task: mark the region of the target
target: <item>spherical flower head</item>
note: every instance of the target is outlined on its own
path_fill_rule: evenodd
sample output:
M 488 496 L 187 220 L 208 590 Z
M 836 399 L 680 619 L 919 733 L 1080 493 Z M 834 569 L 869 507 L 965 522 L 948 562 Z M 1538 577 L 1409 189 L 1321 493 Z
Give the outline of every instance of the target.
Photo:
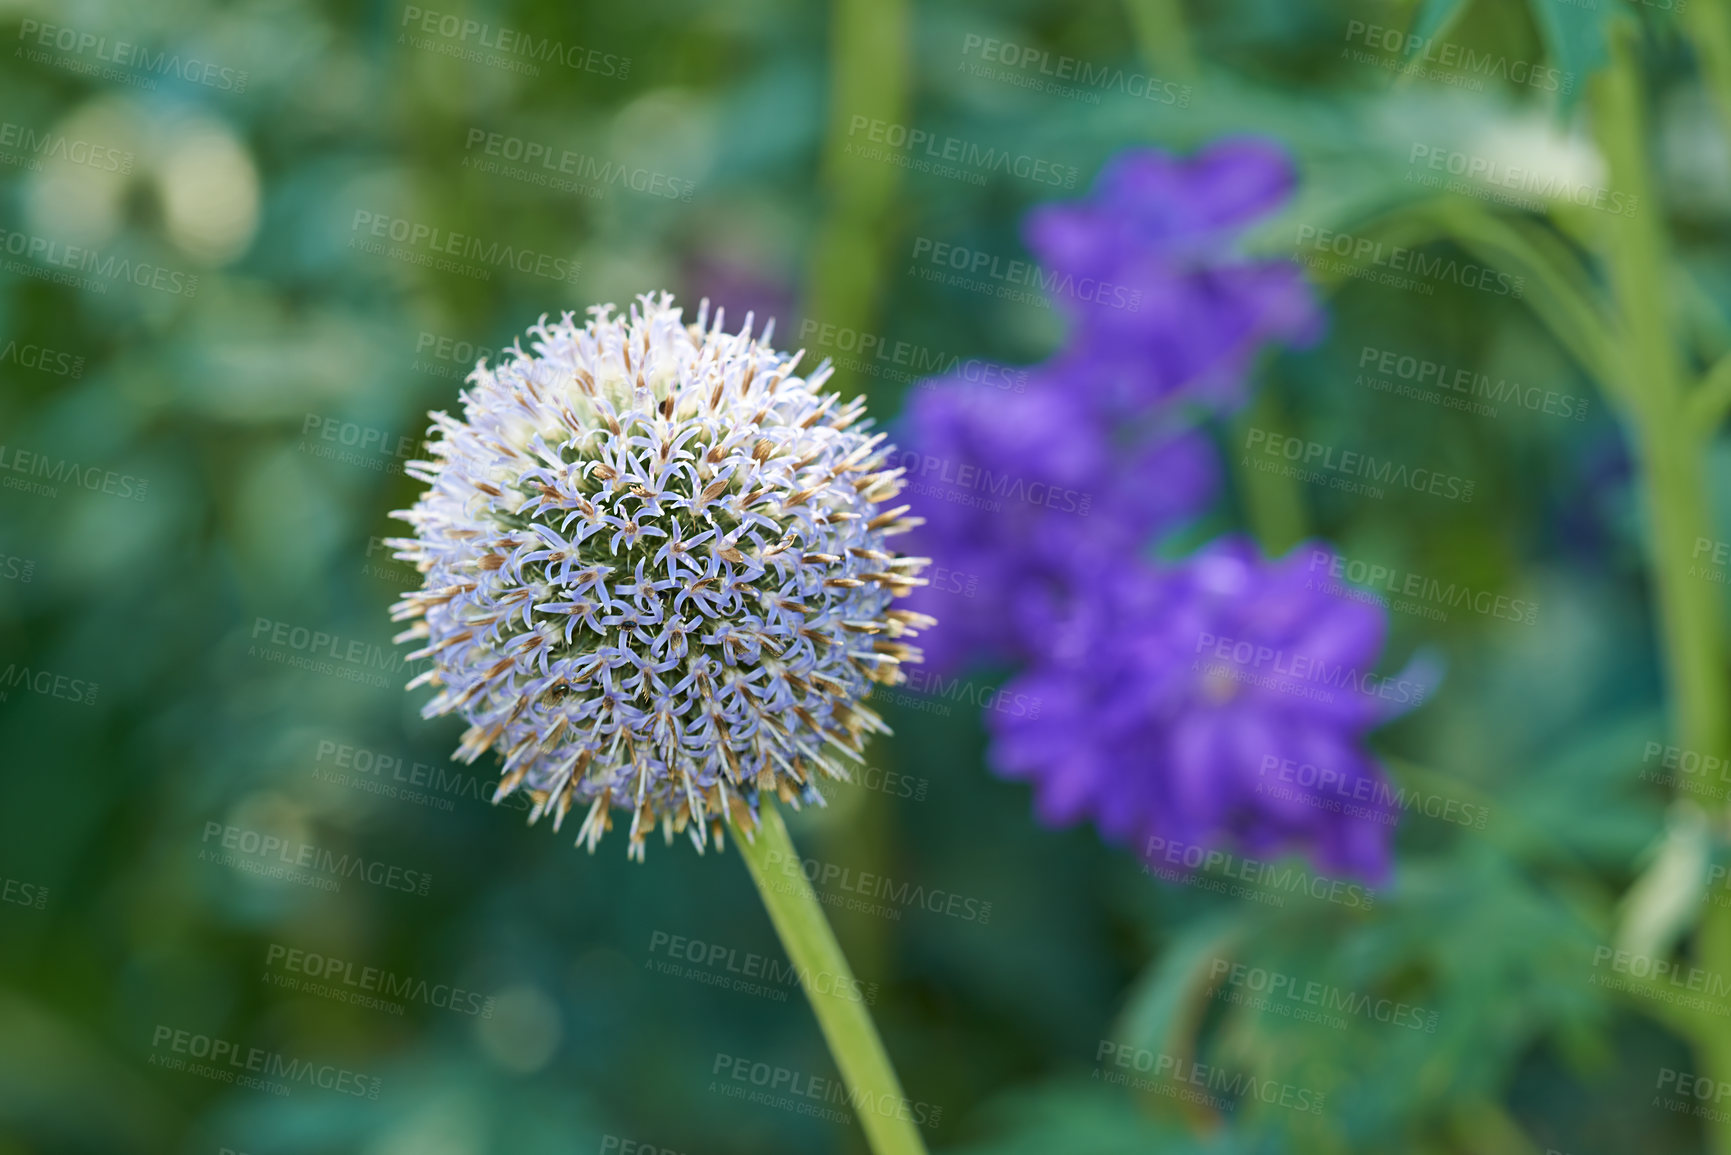
M 886 540 L 918 523 L 892 502 L 904 484 L 861 408 L 822 391 L 829 366 L 801 378 L 797 362 L 745 327 L 730 335 L 703 305 L 692 325 L 664 294 L 642 296 L 626 317 L 598 305 L 581 326 L 570 316 L 531 328 L 531 354 L 515 345 L 499 364 L 472 372 L 461 419 L 434 412 L 432 460 L 410 466 L 430 487 L 402 517 L 417 534 L 391 543 L 426 579 L 392 609 L 432 666 L 410 683 L 442 687 L 422 714 L 461 713 L 470 723 L 455 757 L 469 763 L 491 748 L 504 758 L 496 800 L 522 788 L 534 799 L 531 822 L 550 812 L 557 830 L 573 804 L 588 807 L 577 837 L 592 850 L 617 809 L 631 811 L 629 854 L 642 858 L 644 836 L 659 822 L 667 839 L 684 830 L 700 850 L 726 819 L 750 833 L 765 793 L 794 805 L 822 801 L 818 779 L 848 777 L 836 754 L 859 759 L 866 734 L 887 729 L 865 702 L 873 683 L 895 684 L 920 652 L 903 640 L 933 620 L 891 604 L 919 584 L 924 559 L 897 556 Z
M 1322 545 L 1303 546 L 1279 561 L 1263 561 L 1247 542 L 1229 537 L 1174 567 L 1158 569 L 1139 563 L 1104 573 L 1044 657 L 1005 689 L 1042 703 L 1038 715 L 991 714 L 994 765 L 1007 776 L 1032 780 L 1041 819 L 1056 826 L 1091 818 L 1110 841 L 1128 843 L 1158 866 L 1225 845 L 1259 857 L 1293 850 L 1309 853 L 1321 867 L 1380 881 L 1387 869 L 1396 808 L 1379 766 L 1362 741 L 1367 730 L 1421 703 L 1431 689 L 1429 675 L 1409 672 L 1387 677 L 1376 674 L 1386 629 L 1385 612 L 1330 579 L 1334 553 Z

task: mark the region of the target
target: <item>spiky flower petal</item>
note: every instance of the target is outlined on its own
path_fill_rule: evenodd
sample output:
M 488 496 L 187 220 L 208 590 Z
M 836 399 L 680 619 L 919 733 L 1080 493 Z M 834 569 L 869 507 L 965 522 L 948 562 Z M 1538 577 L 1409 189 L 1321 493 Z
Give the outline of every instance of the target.
M 830 367 L 796 376 L 800 356 L 778 353 L 746 324 L 732 335 L 703 307 L 692 325 L 664 294 L 643 296 L 624 318 L 603 304 L 579 327 L 570 316 L 531 328 L 531 354 L 516 346 L 493 368 L 478 364 L 463 395 L 464 419 L 433 413 L 433 461 L 412 463 L 411 473 L 431 486 L 402 517 L 417 535 L 390 542 L 426 579 L 392 609 L 431 666 L 411 683 L 442 687 L 422 714 L 460 713 L 471 723 L 455 756 L 469 763 L 491 748 L 504 758 L 497 798 L 523 788 L 558 828 L 574 805 L 586 811 L 577 836 L 592 850 L 617 809 L 631 811 L 629 854 L 642 858 L 644 836 L 659 823 L 666 838 L 685 830 L 700 850 L 726 819 L 754 830 L 760 795 L 821 804 L 818 779 L 848 777 L 835 754 L 859 759 L 866 734 L 887 728 L 864 702 L 874 681 L 893 685 L 920 652 L 904 640 L 933 620 L 891 606 L 918 584 L 925 559 L 898 556 L 885 541 L 919 523 L 893 502 L 904 482 L 862 408 L 821 390 Z

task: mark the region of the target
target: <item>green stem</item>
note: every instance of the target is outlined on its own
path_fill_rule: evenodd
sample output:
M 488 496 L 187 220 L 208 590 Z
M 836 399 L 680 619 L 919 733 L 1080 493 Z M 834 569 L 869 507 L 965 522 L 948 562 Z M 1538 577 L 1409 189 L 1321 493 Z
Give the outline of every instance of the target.
M 1731 133 L 1731 15 L 1721 3 L 1702 3 L 1691 6 L 1683 20 L 1696 49 L 1702 79 L 1716 101 L 1727 131 Z
M 1594 107 L 1601 147 L 1609 163 L 1613 186 L 1640 197 L 1638 215 L 1614 218 L 1607 228 L 1605 256 L 1626 342 L 1619 367 L 1629 423 L 1644 476 L 1651 549 L 1650 568 L 1656 596 L 1665 670 L 1679 737 L 1684 746 L 1716 754 L 1726 748 L 1726 707 L 1731 691 L 1721 659 L 1722 610 L 1713 587 L 1689 572 L 1696 540 L 1712 535 L 1704 484 L 1707 435 L 1701 431 L 1697 406 L 1714 404 L 1691 396 L 1671 328 L 1665 238 L 1647 162 L 1641 79 L 1633 47 L 1621 36 L 1613 38 L 1613 63 L 1598 79 Z M 1707 905 L 1694 939 L 1696 960 L 1705 970 L 1723 972 L 1731 963 L 1731 908 Z M 1731 1079 L 1731 1026 L 1722 1018 L 1702 1014 L 1691 1033 L 1706 1073 L 1716 1080 Z M 1714 1119 L 1709 1125 L 1712 1152 L 1731 1155 L 1731 1124 Z
M 859 988 L 808 879 L 778 809 L 765 803 L 755 836 L 749 840 L 735 831 L 738 844 L 778 934 L 800 979 L 875 1155 L 924 1155 L 925 1147 L 911 1119 L 911 1111 L 865 1003 L 838 996 L 835 991 L 854 992 Z M 830 993 L 821 992 L 815 984 L 822 978 Z
M 1307 534 L 1307 513 L 1296 479 L 1283 474 L 1264 472 L 1252 467 L 1241 448 L 1249 431 L 1256 428 L 1283 433 L 1290 432 L 1291 426 L 1284 408 L 1271 389 L 1266 387 L 1258 391 L 1234 427 L 1231 461 L 1235 462 L 1236 473 L 1243 497 L 1246 516 L 1255 537 L 1269 557 L 1283 556 Z
M 883 332 L 881 301 L 895 296 L 886 245 L 900 236 L 896 203 L 905 175 L 901 167 L 854 155 L 849 130 L 856 116 L 889 123 L 909 123 L 913 67 L 911 0 L 834 0 L 830 5 L 830 64 L 828 122 L 821 159 L 824 208 L 812 242 L 802 318 L 842 332 Z M 846 858 L 864 870 L 876 870 L 886 854 L 886 833 L 895 820 L 885 794 L 866 791 L 852 797 L 849 821 L 823 831 L 824 853 Z M 900 405 L 899 387 L 889 380 L 838 367 L 830 387 L 846 396 L 864 392 L 869 412 L 891 413 Z M 871 969 L 889 953 L 887 925 L 881 920 L 838 912 L 836 921 L 847 929 L 856 959 Z M 819 346 L 808 351 L 807 369 L 837 351 Z M 874 743 L 869 754 L 880 767 L 892 753 L 881 743 Z
M 1690 402 L 1689 425 L 1698 436 L 1710 437 L 1731 410 L 1731 354 L 1725 354 L 1718 359 L 1697 388 Z
M 1606 260 L 1626 342 L 1620 368 L 1634 442 L 1645 475 L 1652 550 L 1650 564 L 1658 605 L 1668 681 L 1675 705 L 1677 729 L 1685 743 L 1698 750 L 1720 751 L 1727 740 L 1724 709 L 1731 694 L 1720 658 L 1721 611 L 1713 586 L 1688 573 L 1696 538 L 1712 536 L 1705 495 L 1704 454 L 1708 440 L 1691 420 L 1692 402 L 1673 338 L 1665 262 L 1666 245 L 1648 172 L 1639 75 L 1631 46 L 1619 38 L 1614 45 L 1614 63 L 1601 77 L 1596 108 L 1601 143 L 1617 186 L 1640 196 L 1641 213 L 1613 219 L 1607 231 Z
M 1188 80 L 1196 76 L 1196 62 L 1180 0 L 1126 0 L 1126 10 L 1139 51 L 1146 61 L 1168 78 Z
M 871 332 L 885 280 L 885 238 L 892 235 L 892 214 L 904 174 L 902 168 L 852 154 L 849 128 L 859 116 L 892 123 L 907 123 L 909 113 L 911 16 L 909 0 L 834 0 L 831 6 L 831 67 L 827 132 L 821 163 L 826 206 L 811 247 L 804 318 L 862 332 Z M 895 397 L 884 385 L 845 370 L 837 370 L 834 387 L 857 385 L 867 396 L 870 410 L 883 413 Z M 811 365 L 826 351 L 813 349 Z

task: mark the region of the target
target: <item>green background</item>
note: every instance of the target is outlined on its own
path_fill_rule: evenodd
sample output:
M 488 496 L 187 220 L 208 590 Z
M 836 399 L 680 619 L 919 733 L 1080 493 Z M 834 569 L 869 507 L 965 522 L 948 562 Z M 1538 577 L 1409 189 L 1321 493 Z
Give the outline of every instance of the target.
M 1187 151 L 1224 134 L 1254 132 L 1285 143 L 1302 172 L 1297 199 L 1248 242 L 1262 255 L 1293 256 L 1302 227 L 1358 232 L 1438 193 L 1413 181 L 1415 144 L 1603 174 L 1583 101 L 1613 18 L 1640 29 L 1656 195 L 1637 209 L 1668 228 L 1683 356 L 1706 364 L 1731 340 L 1731 141 L 1691 29 L 1660 6 L 1294 0 L 1110 3 L 790 2 L 458 5 L 421 10 L 557 42 L 584 68 L 489 48 L 395 3 L 8 5 L 0 47 L 0 119 L 52 152 L 49 134 L 110 150 L 125 173 L 12 144 L 0 173 L 0 475 L 0 867 L 0 1151 L 453 1155 L 625 1150 L 627 1140 L 685 1154 L 863 1151 L 858 1125 L 729 1096 L 735 1062 L 763 1062 L 807 1081 L 836 1075 L 797 985 L 736 990 L 669 969 L 675 937 L 727 952 L 691 969 L 718 981 L 783 958 L 739 859 L 653 843 L 643 866 L 610 837 L 593 858 L 489 799 L 490 766 L 452 767 L 460 721 L 422 722 L 386 609 L 415 578 L 378 545 L 418 488 L 402 471 L 433 409 L 454 407 L 469 345 L 498 350 L 540 316 L 659 289 L 777 314 L 779 342 L 843 360 L 836 382 L 893 418 L 909 386 L 891 360 L 849 361 L 847 330 L 950 358 L 1036 363 L 1064 336 L 1054 309 L 920 276 L 921 239 L 1017 260 L 1025 210 L 1082 194 L 1108 156 L 1137 143 Z M 1705 1151 L 1700 1120 L 1667 1107 L 1661 1080 L 1702 1070 L 1666 1002 L 1606 988 L 1620 900 L 1661 839 L 1670 798 L 1647 751 L 1669 737 L 1636 476 L 1614 410 L 1522 300 L 1440 282 L 1428 293 L 1318 278 L 1331 320 L 1321 345 L 1260 360 L 1252 410 L 1211 426 L 1229 469 L 1223 500 L 1171 550 L 1244 528 L 1277 553 L 1314 534 L 1365 561 L 1535 604 L 1531 624 L 1468 610 L 1391 613 L 1388 671 L 1419 654 L 1445 672 L 1436 700 L 1375 738 L 1396 782 L 1484 820 L 1407 815 L 1392 880 L 1367 906 L 1158 882 L 1086 828 L 1053 833 L 1033 821 L 1028 790 L 989 773 L 977 705 L 991 678 L 884 707 L 898 735 L 872 749 L 884 788 L 837 787 L 826 810 L 792 820 L 804 854 L 990 905 L 989 919 L 904 907 L 897 919 L 831 908 L 911 1100 L 940 1110 L 927 1142 L 955 1153 Z M 1397 491 L 1378 501 L 1256 475 L 1239 464 L 1247 424 L 1441 469 L 1476 481 L 1471 504 Z M 1589 400 L 1581 421 L 1504 406 L 1488 417 L 1375 390 L 1358 379 L 1365 348 L 1398 350 Z M 1215 958 L 1423 1008 L 1434 1032 L 1355 1017 L 1340 1030 L 1210 998 Z M 1474 50 L 1568 72 L 1575 91 L 1395 73 L 1354 57 L 1353 21 L 1403 30 L 1417 21 Z M 1069 190 L 998 172 L 962 180 L 861 155 L 857 117 L 1040 158 L 1079 174 Z M 1246 1098 L 1230 1110 L 1110 1083 L 1104 1040 L 1306 1091 L 1318 1114 Z M 196 1035 L 378 1080 L 377 1100 L 297 1081 L 286 1096 L 167 1066 Z M 349 877 L 334 891 L 220 860 L 227 827 L 431 877 L 425 895 Z M 364 247 L 380 217 L 534 255 L 442 269 Z M 291 950 L 409 983 L 399 1014 L 283 985 Z M 1156 81 L 1171 104 L 1104 84 L 1056 93 L 1033 88 L 1041 65 L 983 62 L 988 39 Z M 573 154 L 623 179 L 570 190 L 488 168 L 487 133 Z M 1606 213 L 1560 203 L 1531 216 L 1564 245 L 1590 254 Z M 56 284 L 59 244 L 94 250 L 100 268 L 164 269 L 154 286 L 101 272 Z M 22 452 L 78 471 L 51 495 L 13 486 Z M 167 75 L 118 43 L 216 67 Z M 489 1016 L 436 1005 L 451 986 L 488 1000 Z M 1474 259 L 1444 239 L 1425 252 Z

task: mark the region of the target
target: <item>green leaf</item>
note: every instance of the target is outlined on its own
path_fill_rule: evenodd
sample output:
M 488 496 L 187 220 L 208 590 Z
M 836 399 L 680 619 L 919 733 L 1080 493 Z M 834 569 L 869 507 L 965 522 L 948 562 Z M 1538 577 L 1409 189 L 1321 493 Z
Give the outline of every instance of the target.
M 1566 113 L 1583 92 L 1589 76 L 1609 61 L 1608 31 L 1620 5 L 1606 2 L 1590 7 L 1562 0 L 1531 0 L 1535 20 L 1544 39 L 1550 64 L 1562 73 L 1559 90 L 1560 110 Z
M 982 1109 L 973 1122 L 984 1137 L 961 1146 L 946 1146 L 951 1155 L 1090 1155 L 1249 1155 L 1250 1143 L 1241 1142 L 1229 1126 L 1204 1139 L 1191 1134 L 1180 1124 L 1151 1117 L 1138 1106 L 1134 1096 L 1095 1080 L 1071 1079 L 1012 1089 Z
M 1415 51 L 1427 40 L 1437 35 L 1455 23 L 1469 5 L 1472 0 L 1423 0 L 1411 29 Z
M 1184 930 L 1139 978 L 1115 1029 L 1115 1041 L 1158 1051 L 1187 1048 L 1177 1038 L 1190 1026 L 1190 1004 L 1196 989 L 1205 977 L 1208 960 L 1231 949 L 1231 944 L 1247 931 L 1248 925 L 1240 912 L 1204 920 Z

